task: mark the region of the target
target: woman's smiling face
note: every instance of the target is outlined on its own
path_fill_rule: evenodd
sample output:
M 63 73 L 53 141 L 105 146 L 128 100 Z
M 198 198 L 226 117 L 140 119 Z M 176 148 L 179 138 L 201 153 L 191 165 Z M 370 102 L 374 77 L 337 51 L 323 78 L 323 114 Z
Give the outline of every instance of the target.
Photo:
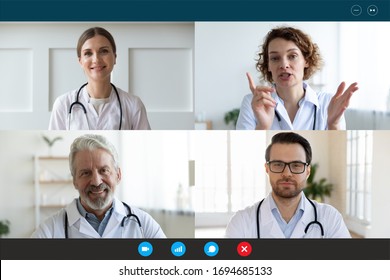
M 81 49 L 81 55 L 79 58 L 79 62 L 89 80 L 91 79 L 97 81 L 106 80 L 110 80 L 110 76 L 114 66 L 116 62 L 116 55 L 113 50 L 112 46 L 107 38 L 101 35 L 97 35 L 87 40 L 86 40 Z

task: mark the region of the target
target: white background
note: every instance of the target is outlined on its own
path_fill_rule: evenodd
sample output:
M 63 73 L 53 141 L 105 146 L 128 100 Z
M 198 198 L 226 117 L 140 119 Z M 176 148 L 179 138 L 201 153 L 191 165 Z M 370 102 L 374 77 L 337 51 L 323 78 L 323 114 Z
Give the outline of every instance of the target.
M 1 260 L 1 280 L 31 279 L 50 280 L 54 278 L 58 280 L 81 279 L 90 279 L 103 280 L 110 279 L 114 280 L 125 279 L 205 279 L 209 280 L 216 279 L 265 279 L 282 280 L 289 279 L 310 280 L 314 279 L 318 280 L 341 279 L 370 279 L 380 277 L 380 279 L 389 279 L 390 275 L 390 271 L 388 268 L 390 264 L 390 260 L 377 260 L 373 261 L 363 260 L 354 261 L 348 260 L 344 261 L 338 260 L 264 260 L 184 260 L 147 260 L 143 261 L 137 260 L 131 260 L 127 261 L 119 260 L 111 260 L 59 261 L 48 260 L 40 261 L 30 260 L 24 261 Z M 126 267 L 130 268 L 142 267 L 145 268 L 157 268 L 161 267 L 169 269 L 176 266 L 181 269 L 192 268 L 202 268 L 210 271 L 202 276 L 119 276 L 119 269 Z M 269 276 L 212 276 L 213 267 L 227 267 L 246 267 L 250 266 L 259 267 L 265 266 L 272 267 L 273 274 Z

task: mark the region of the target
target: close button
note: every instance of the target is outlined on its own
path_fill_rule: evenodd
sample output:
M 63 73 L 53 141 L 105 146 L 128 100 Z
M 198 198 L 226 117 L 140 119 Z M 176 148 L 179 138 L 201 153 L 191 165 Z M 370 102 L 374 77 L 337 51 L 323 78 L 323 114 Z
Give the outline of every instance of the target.
M 370 16 L 374 16 L 378 14 L 378 10 L 377 6 L 373 5 L 371 5 L 367 8 L 367 12 Z

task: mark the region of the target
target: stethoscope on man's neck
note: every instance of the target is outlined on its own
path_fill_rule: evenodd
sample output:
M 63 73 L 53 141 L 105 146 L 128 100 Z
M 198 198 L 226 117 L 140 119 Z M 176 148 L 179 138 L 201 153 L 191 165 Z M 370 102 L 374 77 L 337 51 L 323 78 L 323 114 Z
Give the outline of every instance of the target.
M 121 222 L 122 234 L 122 238 L 124 238 L 124 229 L 126 220 L 129 219 L 130 222 L 132 217 L 133 218 L 134 218 L 138 225 L 139 226 L 142 237 L 140 238 L 145 238 L 143 228 L 139 218 L 136 214 L 133 214 L 129 205 L 124 202 L 122 202 L 125 207 L 126 207 L 128 214 L 123 218 Z M 68 227 L 69 227 L 67 211 L 65 209 L 64 220 L 64 228 L 65 238 L 67 239 L 69 238 Z
M 80 93 L 85 86 L 87 86 L 88 82 L 87 82 L 80 87 L 76 95 L 76 99 L 75 100 L 70 106 L 68 113 L 68 130 L 70 130 L 70 126 L 71 116 L 72 110 L 75 105 L 77 105 L 81 107 L 85 115 L 85 116 L 89 129 L 89 125 L 87 117 L 87 111 L 84 105 L 79 101 L 79 97 Z M 110 83 L 114 90 L 116 94 L 118 100 L 120 113 L 119 128 L 119 130 L 121 130 L 122 124 L 122 107 L 121 102 L 118 91 L 114 84 Z
M 320 228 L 321 232 L 321 237 L 324 238 L 324 230 L 322 225 L 318 220 L 317 213 L 317 209 L 315 205 L 311 200 L 304 196 L 301 196 L 308 200 L 314 209 L 314 220 L 307 224 L 306 228 L 305 228 L 304 232 L 306 235 L 311 225 L 317 224 Z M 259 223 L 260 215 L 260 209 L 264 200 L 265 199 L 261 200 L 257 208 L 256 216 L 257 232 L 257 238 L 260 238 L 260 221 Z

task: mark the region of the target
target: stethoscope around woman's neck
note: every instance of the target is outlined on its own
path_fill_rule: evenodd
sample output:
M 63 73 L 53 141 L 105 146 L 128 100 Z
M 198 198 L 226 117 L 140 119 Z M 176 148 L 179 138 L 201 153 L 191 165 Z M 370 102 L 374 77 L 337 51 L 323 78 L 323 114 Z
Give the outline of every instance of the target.
M 313 123 L 312 130 L 315 130 L 316 125 L 317 111 L 317 107 L 314 103 L 313 105 L 314 109 L 313 108 L 314 112 L 314 121 Z M 281 119 L 281 118 L 279 114 L 276 110 L 275 108 L 275 115 L 278 120 L 278 121 L 280 125 Z
M 317 112 L 317 108 L 316 104 L 313 104 L 314 114 L 313 113 L 314 117 L 314 120 L 312 128 L 312 130 L 315 130 L 316 124 Z M 276 110 L 276 107 L 275 109 L 275 115 L 278 120 L 280 126 L 281 119 L 281 116 L 279 114 Z M 304 89 L 305 95 L 306 93 L 306 89 Z
M 79 97 L 80 93 L 85 86 L 87 86 L 88 82 L 87 82 L 80 87 L 76 95 L 76 98 L 74 102 L 70 105 L 68 113 L 69 120 L 68 121 L 68 125 L 69 125 L 68 129 L 70 129 L 70 118 L 72 111 L 73 107 L 76 105 L 80 106 L 85 114 L 86 120 L 88 120 L 86 116 L 87 115 L 87 111 L 84 105 L 79 101 Z M 120 112 L 119 129 L 120 130 L 121 130 L 122 124 L 122 107 L 121 102 L 118 91 L 114 84 L 110 83 L 114 90 L 117 96 L 118 101 L 119 105 Z
M 121 222 L 122 234 L 122 238 L 124 237 L 123 234 L 126 220 L 133 218 L 135 219 L 139 227 L 143 238 L 145 237 L 144 234 L 141 222 L 139 218 L 136 214 L 133 214 L 129 205 L 124 202 L 122 202 L 125 207 L 126 207 L 128 214 L 123 218 Z M 66 211 L 65 209 L 64 218 L 64 230 L 65 238 L 68 239 L 69 237 L 68 229 L 69 225 L 68 220 L 68 216 Z
M 322 224 L 318 221 L 317 210 L 316 206 L 315 205 L 311 200 L 306 197 L 305 197 L 310 203 L 314 209 L 314 220 L 307 224 L 306 228 L 305 228 L 304 232 L 306 235 L 311 225 L 317 224 L 320 228 L 321 232 L 321 236 L 323 239 L 324 235 L 324 230 Z M 265 199 L 261 200 L 257 208 L 256 216 L 257 232 L 257 238 L 260 238 L 260 221 L 259 223 L 260 215 L 260 209 L 264 200 Z

